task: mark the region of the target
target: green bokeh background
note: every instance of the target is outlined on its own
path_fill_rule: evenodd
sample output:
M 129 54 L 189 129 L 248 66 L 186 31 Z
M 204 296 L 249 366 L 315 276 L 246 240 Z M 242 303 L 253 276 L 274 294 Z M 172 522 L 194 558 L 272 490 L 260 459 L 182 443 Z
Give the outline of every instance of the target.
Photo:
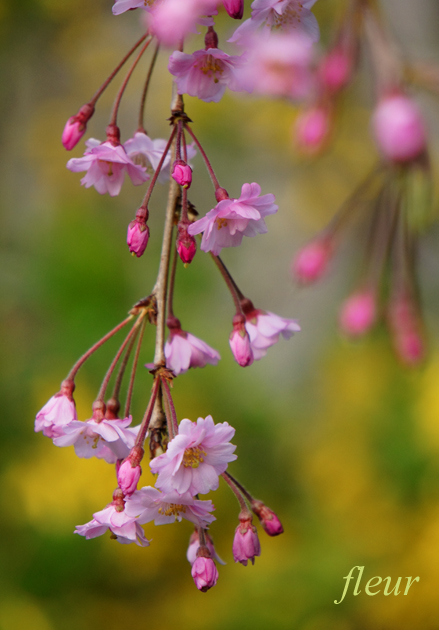
M 226 560 L 216 587 L 204 595 L 194 588 L 185 554 L 191 527 L 187 524 L 147 529 L 151 548 L 118 545 L 107 536 L 90 541 L 72 535 L 75 525 L 86 522 L 109 501 L 115 485 L 114 470 L 102 461 L 77 460 L 72 448 L 59 449 L 33 430 L 34 415 L 54 392 L 76 358 L 123 317 L 132 304 L 151 290 L 157 270 L 166 192 L 161 186 L 151 207 L 151 240 L 143 259 L 129 257 L 124 234 L 143 193 L 126 182 L 120 197 L 110 198 L 79 186 L 79 176 L 64 169 L 67 156 L 59 141 L 65 121 L 91 95 L 141 31 L 136 11 L 114 19 L 110 0 L 0 0 L 1 88 L 1 350 L 0 630 L 115 630 L 121 627 L 160 629 L 177 628 L 313 630 L 413 629 L 436 630 L 439 626 L 439 356 L 437 350 L 438 230 L 434 225 L 423 239 L 420 260 L 421 288 L 430 335 L 430 359 L 421 370 L 405 372 L 394 358 L 384 330 L 379 329 L 366 341 L 352 345 L 336 334 L 337 305 L 354 284 L 361 264 L 361 233 L 352 232 L 326 282 L 302 291 L 292 285 L 288 269 L 293 252 L 327 220 L 377 158 L 369 133 L 370 84 L 364 77 L 357 81 L 340 106 L 339 133 L 330 151 L 316 162 L 301 161 L 293 150 L 290 131 L 296 110 L 286 103 L 226 95 L 219 105 L 187 99 L 187 110 L 223 185 L 236 197 L 244 181 L 259 181 L 264 193 L 275 192 L 280 212 L 267 220 L 270 233 L 223 254 L 240 287 L 258 306 L 301 321 L 301 334 L 272 348 L 265 359 L 244 370 L 234 363 L 227 345 L 233 313 L 231 301 L 209 258 L 199 251 L 191 267 L 178 270 L 175 306 L 183 326 L 219 350 L 223 358 L 218 367 L 191 371 L 174 382 L 175 402 L 180 419 L 208 415 L 236 426 L 237 459 L 230 471 L 281 515 L 286 534 L 270 540 L 261 530 L 262 555 L 252 568 L 234 564 L 230 547 L 237 522 L 237 503 L 224 486 L 214 496 L 217 520 L 211 528 L 218 552 Z M 435 0 L 420 1 L 414 16 L 410 1 L 385 3 L 390 22 L 408 53 L 437 60 L 438 11 Z M 152 137 L 166 137 L 170 85 L 165 54 L 159 62 L 147 108 L 147 127 Z M 80 418 L 85 418 L 116 346 L 108 344 L 81 370 L 76 397 Z M 421 576 L 407 596 L 365 596 L 364 581 L 374 576 Z M 120 119 L 124 141 L 134 132 L 142 75 L 139 71 L 128 88 Z M 213 206 L 213 195 L 199 156 L 190 197 L 202 215 Z M 345 576 L 354 565 L 365 565 L 362 594 L 354 598 L 351 591 L 338 607 Z M 90 136 L 102 139 L 115 91 L 108 91 L 89 125 Z M 343 2 L 322 0 L 314 7 L 326 39 Z M 437 100 L 420 99 L 429 122 L 434 162 L 438 163 Z M 151 376 L 141 368 L 136 387 L 134 415 L 139 420 L 147 400 Z M 153 328 L 145 336 L 142 363 L 153 358 Z M 81 156 L 82 144 L 71 155 Z

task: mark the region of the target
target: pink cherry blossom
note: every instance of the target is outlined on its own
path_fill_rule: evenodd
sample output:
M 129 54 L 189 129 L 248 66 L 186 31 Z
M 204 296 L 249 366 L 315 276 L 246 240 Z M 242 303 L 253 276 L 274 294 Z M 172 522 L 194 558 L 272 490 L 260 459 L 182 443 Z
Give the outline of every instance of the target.
M 239 320 L 239 321 L 234 322 L 233 330 L 229 338 L 229 344 L 235 359 L 241 367 L 246 367 L 251 365 L 255 359 L 250 341 L 250 338 L 243 321 Z
M 128 516 L 125 511 L 117 511 L 115 505 L 111 504 L 97 513 L 93 514 L 93 520 L 83 525 L 78 525 L 74 532 L 85 537 L 87 540 L 102 535 L 109 529 L 120 544 L 125 544 L 135 543 L 141 547 L 149 546 L 150 542 L 146 539 L 142 528 L 135 518 Z
M 233 91 L 248 90 L 239 78 L 239 70 L 246 62 L 244 55 L 238 56 L 231 56 L 217 48 L 209 48 L 205 50 L 198 50 L 191 54 L 175 51 L 170 58 L 168 68 L 169 72 L 176 77 L 177 88 L 179 94 L 188 94 L 207 102 L 219 102 L 227 87 Z
M 260 27 L 268 31 L 272 30 L 287 32 L 300 32 L 306 34 L 313 42 L 318 41 L 320 35 L 319 31 L 319 27 L 315 16 L 311 13 L 310 8 L 315 4 L 316 0 L 254 0 L 251 6 L 252 10 L 252 17 L 239 26 L 233 35 L 228 41 L 246 45 L 247 38 L 255 33 Z
M 299 325 L 296 320 L 283 318 L 273 313 L 260 310 L 254 309 L 246 315 L 246 320 L 245 327 L 249 335 L 251 348 L 252 348 L 254 360 L 258 360 L 265 356 L 268 348 L 278 342 L 280 335 L 287 339 L 291 337 L 296 332 L 301 330 Z
M 55 446 L 64 447 L 74 445 L 76 456 L 83 458 L 97 457 L 103 459 L 109 463 L 114 463 L 119 459 L 125 459 L 134 445 L 138 427 L 129 428 L 132 418 L 130 416 L 124 419 L 110 420 L 105 419 L 100 422 L 91 419 L 84 422 L 74 421 L 63 428 L 63 435 L 53 439 Z
M 260 556 L 261 552 L 260 544 L 256 528 L 252 523 L 250 518 L 248 519 L 243 519 L 236 529 L 232 549 L 235 562 L 239 562 L 245 566 L 247 566 L 249 559 L 254 564 L 255 557 Z
M 203 232 L 201 249 L 206 252 L 210 251 L 215 255 L 219 255 L 223 247 L 235 247 L 241 244 L 243 236 L 253 237 L 268 232 L 264 219 L 265 216 L 273 214 L 278 211 L 278 206 L 274 204 L 275 198 L 273 194 L 268 194 L 260 196 L 261 188 L 257 183 L 247 184 L 242 185 L 241 195 L 238 199 L 230 198 L 221 200 L 214 209 L 210 210 L 206 216 L 190 225 L 188 229 L 189 234 L 194 235 Z
M 214 22 L 212 18 L 200 18 L 201 14 L 211 16 L 217 14 L 216 5 L 218 0 L 186 0 L 183 2 L 180 0 L 163 0 L 154 5 L 148 14 L 150 29 L 163 45 L 168 46 L 174 46 L 191 33 L 196 33 L 196 23 L 206 26 L 212 26 Z
M 348 297 L 342 306 L 339 319 L 341 330 L 352 337 L 358 337 L 368 332 L 375 322 L 377 314 L 376 297 L 374 291 L 366 289 L 357 292 Z
M 220 359 L 220 354 L 203 341 L 193 335 L 178 328 L 172 328 L 170 331 L 170 336 L 166 342 L 164 351 L 166 359 L 166 366 L 173 371 L 175 375 L 185 373 L 189 368 L 204 367 L 208 364 L 216 365 Z
M 77 420 L 76 406 L 72 396 L 74 386 L 73 382 L 68 382 L 72 385 L 68 387 L 67 381 L 65 381 L 60 392 L 52 397 L 37 414 L 35 422 L 35 432 L 42 431 L 45 436 L 52 438 L 63 435 L 64 428 L 72 422 Z
M 137 165 L 130 159 L 122 145 L 115 145 L 108 141 L 101 143 L 95 139 L 91 139 L 86 142 L 88 148 L 82 158 L 73 158 L 68 161 L 67 168 L 74 172 L 88 171 L 80 183 L 87 188 L 94 186 L 100 194 L 109 193 L 111 197 L 118 195 L 121 189 L 126 172 L 134 185 L 140 185 L 149 179 L 149 175 L 145 171 L 145 167 Z
M 225 471 L 228 463 L 235 460 L 237 456 L 233 454 L 236 447 L 229 442 L 236 430 L 226 422 L 215 425 L 211 416 L 204 418 L 198 418 L 196 423 L 186 419 L 180 422 L 178 435 L 169 442 L 167 451 L 150 462 L 151 470 L 159 475 L 155 485 L 164 492 L 170 492 L 177 491 L 180 495 L 188 492 L 193 496 L 198 493 L 204 494 L 212 490 L 217 490 L 219 483 L 219 475 Z
M 205 528 L 215 520 L 214 516 L 210 513 L 215 509 L 211 500 L 200 500 L 196 499 L 188 492 L 181 494 L 175 491 L 167 493 L 163 493 L 153 487 L 149 486 L 141 489 L 135 492 L 126 500 L 125 509 L 127 515 L 135 517 L 140 524 L 144 524 L 153 521 L 157 525 L 174 523 L 176 521 L 180 522 L 183 518 L 193 523 L 198 526 Z
M 140 8 L 150 12 L 152 3 L 153 4 L 154 0 L 137 0 L 116 0 L 112 8 L 113 15 L 118 15 L 122 13 L 136 8 Z
M 165 139 L 158 139 L 152 140 L 147 134 L 137 131 L 132 138 L 126 141 L 123 146 L 128 156 L 134 164 L 141 166 L 150 174 L 156 171 L 167 144 Z M 165 158 L 158 177 L 159 183 L 164 183 L 169 179 L 170 151 Z M 196 153 L 192 144 L 188 146 L 188 152 L 189 160 Z
M 197 557 L 192 567 L 191 574 L 194 580 L 196 587 L 204 593 L 216 584 L 219 576 L 218 571 L 214 562 L 211 558 L 204 557 Z
M 426 134 L 421 112 L 413 100 L 402 94 L 397 94 L 383 99 L 374 112 L 372 120 L 372 126 L 376 141 L 382 153 L 387 159 L 397 162 L 407 162 L 416 158 L 426 150 Z

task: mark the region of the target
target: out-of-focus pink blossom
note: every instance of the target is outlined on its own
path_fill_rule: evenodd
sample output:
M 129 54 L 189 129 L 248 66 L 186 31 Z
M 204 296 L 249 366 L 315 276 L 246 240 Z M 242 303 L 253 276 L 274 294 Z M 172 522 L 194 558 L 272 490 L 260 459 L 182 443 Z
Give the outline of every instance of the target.
M 385 158 L 391 161 L 400 162 L 407 162 L 413 160 L 426 150 L 426 134 L 421 112 L 413 100 L 402 94 L 397 94 L 382 99 L 375 110 L 372 119 L 372 127 L 377 144 Z
M 244 10 L 244 0 L 223 0 L 224 6 L 229 16 L 235 19 L 242 19 Z
M 72 150 L 84 135 L 86 131 L 88 121 L 94 113 L 94 106 L 90 104 L 85 104 L 80 109 L 78 113 L 74 116 L 70 117 L 65 126 L 62 136 L 62 145 L 68 150 Z
M 187 552 L 187 559 L 191 566 L 195 562 L 200 545 L 199 538 L 199 534 L 196 528 L 191 536 Z M 210 552 L 212 558 L 217 562 L 222 565 L 226 564 L 220 557 L 217 553 L 213 542 L 211 538 L 207 532 L 203 532 L 205 533 L 206 546 Z
M 293 130 L 295 141 L 299 150 L 308 155 L 314 155 L 320 152 L 325 146 L 330 134 L 332 127 L 332 118 L 330 110 L 326 107 L 317 105 L 301 112 L 296 119 Z
M 220 359 L 220 354 L 214 349 L 200 339 L 189 333 L 177 328 L 170 328 L 170 336 L 167 340 L 164 349 L 166 361 L 166 366 L 173 371 L 175 375 L 185 373 L 189 368 L 204 367 L 208 364 L 216 365 Z
M 175 491 L 167 493 L 163 493 L 153 487 L 147 486 L 137 491 L 130 497 L 126 500 L 125 509 L 127 515 L 135 517 L 140 524 L 144 524 L 153 521 L 157 525 L 174 523 L 176 521 L 180 522 L 183 518 L 201 527 L 206 527 L 217 519 L 210 513 L 215 509 L 211 500 L 200 500 L 196 499 L 188 492 L 180 494 Z
M 188 164 L 181 160 L 178 160 L 174 162 L 172 174 L 173 179 L 181 186 L 184 188 L 189 188 L 192 182 L 192 170 Z
M 138 257 L 142 256 L 147 246 L 150 234 L 146 221 L 145 214 L 147 217 L 147 210 L 141 207 L 136 214 L 136 218 L 129 223 L 127 233 L 127 242 L 130 252 Z
M 414 367 L 420 364 L 425 358 L 425 343 L 420 318 L 417 307 L 412 296 L 407 291 L 403 291 L 391 297 L 388 309 L 388 324 L 393 340 L 393 344 L 396 352 L 401 361 L 407 366 Z
M 318 23 L 315 17 L 309 10 L 317 0 L 254 0 L 251 6 L 252 10 L 252 17 L 239 26 L 233 35 L 228 41 L 246 45 L 249 36 L 251 37 L 260 27 L 269 32 L 273 30 L 285 32 L 300 32 L 306 34 L 314 42 L 318 40 L 320 35 Z
M 260 521 L 263 528 L 268 535 L 273 536 L 280 535 L 284 531 L 281 523 L 279 519 L 275 513 L 262 502 L 258 500 L 253 500 L 251 506 L 253 511 L 258 517 Z
M 152 140 L 146 133 L 137 131 L 134 136 L 125 142 L 123 146 L 128 156 L 133 163 L 144 168 L 150 174 L 156 171 L 167 144 L 165 139 L 158 139 Z M 168 151 L 161 168 L 158 180 L 161 183 L 165 183 L 169 179 L 170 152 Z M 188 161 L 194 157 L 196 153 L 192 142 L 187 148 L 188 152 Z
M 376 318 L 376 298 L 374 290 L 365 290 L 356 292 L 347 299 L 342 306 L 339 318 L 341 330 L 348 335 L 354 337 L 358 337 L 367 333 L 371 328 L 375 322 Z
M 232 549 L 235 562 L 239 562 L 245 566 L 247 566 L 249 559 L 254 565 L 255 557 L 260 556 L 261 552 L 260 544 L 256 528 L 252 523 L 250 518 L 242 520 L 236 529 Z
M 168 46 L 175 46 L 190 33 L 196 33 L 196 23 L 208 26 L 214 25 L 212 17 L 206 18 L 199 17 L 205 15 L 211 16 L 217 14 L 216 5 L 218 0 L 186 0 L 183 2 L 180 0 L 163 0 L 160 2 L 156 2 L 152 7 L 148 15 L 149 21 L 150 29 L 163 45 Z
M 133 466 L 130 460 L 126 459 L 120 466 L 117 472 L 117 476 L 119 487 L 123 492 L 126 496 L 131 495 L 136 491 L 138 481 L 139 481 L 142 471 L 140 465 Z
M 242 69 L 241 76 L 249 91 L 274 96 L 283 96 L 301 101 L 309 95 L 315 84 L 314 76 L 311 65 L 313 60 L 312 41 L 305 35 L 301 33 L 275 33 L 268 38 L 249 38 L 247 45 L 249 63 Z
M 294 333 L 301 330 L 297 321 L 291 319 L 283 318 L 273 313 L 256 309 L 251 305 L 250 309 L 245 314 L 246 318 L 245 327 L 248 333 L 254 360 L 260 360 L 267 352 L 268 348 L 278 342 L 280 335 L 287 339 L 291 337 Z
M 195 238 L 188 233 L 188 228 L 189 224 L 185 224 L 181 221 L 178 225 L 178 235 L 176 244 L 178 253 L 181 260 L 186 265 L 191 263 L 195 255 L 197 249 Z
M 203 232 L 201 249 L 206 252 L 210 251 L 215 255 L 219 255 L 223 247 L 235 247 L 241 244 L 243 236 L 253 237 L 268 231 L 263 218 L 278 211 L 278 206 L 274 204 L 275 198 L 273 194 L 260 195 L 261 187 L 256 183 L 242 185 L 241 196 L 237 199 L 223 199 L 201 219 L 190 225 L 188 229 L 189 234 L 194 235 Z
M 194 580 L 196 586 L 200 591 L 205 592 L 216 585 L 219 576 L 218 571 L 212 558 L 198 556 L 192 566 L 191 574 Z
M 328 52 L 321 62 L 319 70 L 319 76 L 322 84 L 331 94 L 335 94 L 345 87 L 349 82 L 352 75 L 353 59 L 351 55 L 341 47 L 337 47 Z
M 151 5 L 153 4 L 154 0 L 137 0 L 116 0 L 112 8 L 113 15 L 118 15 L 129 10 L 137 8 L 141 8 L 147 11 L 151 11 Z
M 138 427 L 129 428 L 132 419 L 131 416 L 124 419 L 110 420 L 105 419 L 100 422 L 91 419 L 84 422 L 74 420 L 63 428 L 63 435 L 54 438 L 53 442 L 57 446 L 62 447 L 74 445 L 76 456 L 83 458 L 95 457 L 103 459 L 109 463 L 114 463 L 119 459 L 125 459 L 134 445 Z
M 73 393 L 75 385 L 73 381 L 65 380 L 62 385 L 60 392 L 52 397 L 37 414 L 35 422 L 35 432 L 42 431 L 45 436 L 52 438 L 62 435 L 64 428 L 72 422 L 77 420 L 76 406 L 73 397 Z
M 128 516 L 125 511 L 117 511 L 115 505 L 111 504 L 97 513 L 93 514 L 93 520 L 83 525 L 78 525 L 74 532 L 85 537 L 87 540 L 102 535 L 109 529 L 120 544 L 125 544 L 135 543 L 141 547 L 149 546 L 150 542 L 146 539 L 142 528 L 135 518 Z
M 219 102 L 227 87 L 233 91 L 248 91 L 244 83 L 240 80 L 238 71 L 246 62 L 245 56 L 231 56 L 217 48 L 210 48 L 206 50 L 198 50 L 191 54 L 176 51 L 170 56 L 168 68 L 169 72 L 176 77 L 177 88 L 179 94 L 188 94 L 207 102 Z
M 136 165 L 129 157 L 122 145 L 115 145 L 108 141 L 101 143 L 95 139 L 91 139 L 86 142 L 87 148 L 83 158 L 73 158 L 68 161 L 67 168 L 74 172 L 88 171 L 80 183 L 87 188 L 94 186 L 100 194 L 109 193 L 111 197 L 118 195 L 121 189 L 126 172 L 134 185 L 139 185 L 148 180 L 149 176 L 145 171 L 144 167 Z
M 167 451 L 150 462 L 151 470 L 159 475 L 155 485 L 164 492 L 170 492 L 177 491 L 180 495 L 188 492 L 193 496 L 198 493 L 204 494 L 219 487 L 219 475 L 226 470 L 228 463 L 235 460 L 237 456 L 233 454 L 236 447 L 229 442 L 236 430 L 226 422 L 215 425 L 211 416 L 204 418 L 198 418 L 196 423 L 186 419 L 180 422 L 178 435 L 169 442 Z
M 300 250 L 293 260 L 291 270 L 294 278 L 303 284 L 308 284 L 317 280 L 323 275 L 326 270 L 328 262 L 332 255 L 332 245 L 327 239 L 318 239 L 309 243 Z
M 245 319 L 235 315 L 233 327 L 233 330 L 229 338 L 229 342 L 234 358 L 241 367 L 246 367 L 251 365 L 254 360 L 254 356 L 251 344 L 249 334 L 247 331 L 244 323 Z

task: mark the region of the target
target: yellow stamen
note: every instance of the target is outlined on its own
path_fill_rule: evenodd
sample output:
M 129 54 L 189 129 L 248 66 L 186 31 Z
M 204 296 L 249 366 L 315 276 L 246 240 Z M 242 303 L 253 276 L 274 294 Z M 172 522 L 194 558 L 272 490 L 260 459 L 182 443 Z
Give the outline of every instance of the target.
M 216 221 L 218 230 L 222 228 L 222 227 L 226 227 L 228 224 L 228 223 L 227 219 L 219 218 L 217 218 Z
M 164 504 L 168 506 L 169 507 L 160 507 L 158 511 L 159 513 L 167 516 L 171 516 L 172 515 L 178 517 L 180 514 L 180 512 L 185 513 L 186 511 L 186 505 L 176 504 L 169 503 L 171 504 Z
M 183 466 L 188 467 L 196 468 L 204 461 L 204 457 L 202 455 L 206 456 L 206 452 L 198 446 L 186 449 L 183 458 Z

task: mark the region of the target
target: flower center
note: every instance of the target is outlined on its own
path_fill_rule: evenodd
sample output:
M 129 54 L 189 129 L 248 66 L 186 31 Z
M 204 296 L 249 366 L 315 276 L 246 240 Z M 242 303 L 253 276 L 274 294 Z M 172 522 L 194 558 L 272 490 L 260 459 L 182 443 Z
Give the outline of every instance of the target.
M 296 22 L 300 22 L 300 17 L 301 11 L 303 7 L 301 3 L 293 1 L 294 2 L 289 3 L 281 15 L 275 11 L 274 14 L 274 21 L 273 28 L 279 29 L 285 26 L 292 26 Z
M 198 446 L 186 449 L 183 458 L 183 463 L 184 467 L 188 467 L 197 468 L 204 460 L 203 454 L 206 457 L 206 452 Z
M 206 55 L 201 62 L 200 69 L 203 73 L 213 79 L 215 83 L 219 83 L 219 78 L 215 75 L 220 74 L 221 76 L 224 71 L 224 63 L 220 60 L 216 59 L 211 55 Z M 198 63 L 193 66 L 198 68 Z
M 171 515 L 178 517 L 180 514 L 180 512 L 185 513 L 186 511 L 186 505 L 168 503 L 170 504 L 165 504 L 161 507 L 159 508 L 158 512 L 161 514 L 168 516 L 173 516 Z
M 227 219 L 221 218 L 217 218 L 216 221 L 218 230 L 228 225 L 228 223 Z

